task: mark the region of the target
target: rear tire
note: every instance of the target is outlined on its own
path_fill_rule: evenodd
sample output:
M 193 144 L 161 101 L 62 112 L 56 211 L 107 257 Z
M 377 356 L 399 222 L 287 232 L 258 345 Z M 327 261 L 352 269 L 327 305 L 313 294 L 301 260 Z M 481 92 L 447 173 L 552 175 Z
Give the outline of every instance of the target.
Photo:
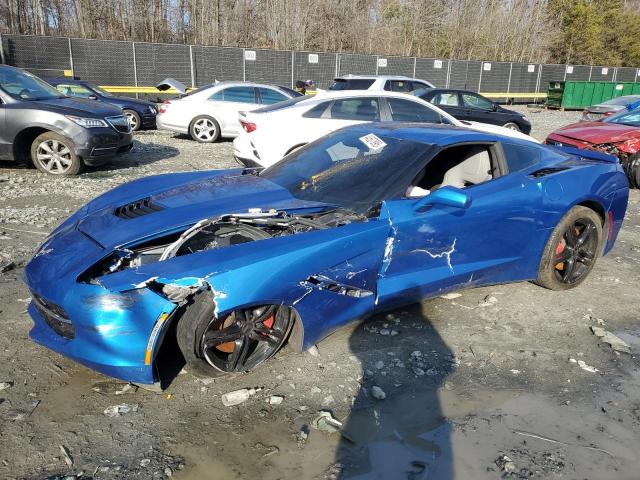
M 521 130 L 519 126 L 516 123 L 512 122 L 508 122 L 504 124 L 503 127 L 508 129 L 520 132 Z
M 176 335 L 179 347 L 191 371 L 198 376 L 215 377 L 250 371 L 262 364 L 272 356 L 284 345 L 295 320 L 292 309 L 281 305 L 266 305 L 237 310 L 220 318 L 216 317 L 215 297 L 208 291 L 194 296 L 177 324 Z
M 571 209 L 561 220 L 553 231 L 545 246 L 539 266 L 538 276 L 535 283 L 543 287 L 553 290 L 567 290 L 575 287 L 584 281 L 593 268 L 601 251 L 603 239 L 602 220 L 596 212 L 584 206 L 576 206 Z
M 220 128 L 218 123 L 213 117 L 202 115 L 204 116 L 199 116 L 193 119 L 189 127 L 190 137 L 200 143 L 213 143 L 220 137 Z
M 35 167 L 42 172 L 53 175 L 66 176 L 71 176 L 76 175 L 82 170 L 83 164 L 80 158 L 76 155 L 74 143 L 70 140 L 54 132 L 46 132 L 36 137 L 32 143 L 30 151 L 32 161 Z

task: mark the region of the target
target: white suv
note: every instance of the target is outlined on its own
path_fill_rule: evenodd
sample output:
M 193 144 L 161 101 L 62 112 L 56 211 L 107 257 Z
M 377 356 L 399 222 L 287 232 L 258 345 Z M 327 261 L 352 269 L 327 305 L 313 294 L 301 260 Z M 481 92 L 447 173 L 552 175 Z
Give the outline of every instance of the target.
M 345 75 L 334 79 L 334 82 L 328 90 L 381 90 L 408 93 L 418 89 L 428 88 L 435 88 L 435 86 L 427 81 L 403 76 L 381 75 Z

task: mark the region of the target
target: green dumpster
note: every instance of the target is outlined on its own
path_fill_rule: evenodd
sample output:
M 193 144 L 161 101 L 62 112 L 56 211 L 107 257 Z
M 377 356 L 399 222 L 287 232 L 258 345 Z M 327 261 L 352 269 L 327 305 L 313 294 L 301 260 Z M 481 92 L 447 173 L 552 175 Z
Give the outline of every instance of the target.
M 595 104 L 601 103 L 607 100 L 625 95 L 640 94 L 640 83 L 626 82 L 595 82 L 577 81 L 555 82 L 553 81 L 549 83 L 547 106 L 552 108 L 575 109 L 582 109 Z
M 562 108 L 562 102 L 565 86 L 565 81 L 551 81 L 548 86 L 547 95 L 545 106 L 552 108 Z

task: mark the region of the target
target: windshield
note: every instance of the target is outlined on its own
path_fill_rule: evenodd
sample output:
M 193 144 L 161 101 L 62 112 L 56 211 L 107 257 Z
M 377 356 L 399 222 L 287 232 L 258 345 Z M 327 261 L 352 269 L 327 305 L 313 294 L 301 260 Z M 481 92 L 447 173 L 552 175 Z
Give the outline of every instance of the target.
M 293 98 L 272 104 L 267 106 L 252 110 L 252 113 L 265 113 L 274 111 L 289 107 L 298 103 L 302 101 L 309 100 L 310 97 L 306 96 L 297 96 Z
M 358 128 L 339 131 L 329 135 L 287 156 L 282 160 L 259 174 L 261 176 L 287 189 L 295 197 L 302 200 L 321 202 L 343 207 L 359 213 L 364 213 L 381 201 L 391 198 L 401 198 L 422 165 L 424 157 L 431 152 L 433 146 L 408 140 L 395 138 L 389 134 L 369 133 L 364 129 Z
M 62 94 L 49 84 L 29 73 L 21 70 L 10 68 L 0 68 L 0 88 L 12 97 L 19 100 L 33 101 L 38 100 L 45 100 L 57 98 L 65 98 Z
M 631 126 L 636 127 L 640 127 L 640 108 L 636 108 L 635 110 L 630 111 L 624 111 L 603 120 L 604 122 Z
M 374 83 L 375 79 L 335 79 L 334 84 L 330 86 L 329 90 L 366 90 Z
M 97 92 L 101 95 L 106 97 L 110 97 L 115 96 L 102 88 L 101 87 L 92 85 L 91 88 Z

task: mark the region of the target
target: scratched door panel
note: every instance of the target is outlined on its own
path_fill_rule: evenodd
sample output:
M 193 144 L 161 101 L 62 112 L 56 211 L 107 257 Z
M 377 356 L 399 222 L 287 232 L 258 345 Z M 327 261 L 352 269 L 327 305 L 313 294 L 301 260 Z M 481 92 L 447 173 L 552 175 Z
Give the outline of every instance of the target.
M 531 258 L 540 258 L 531 252 L 541 249 L 544 232 L 539 230 L 540 200 L 539 191 L 532 182 L 522 181 L 524 176 L 513 174 L 464 189 L 471 198 L 471 204 L 467 209 L 437 205 L 422 213 L 414 211 L 415 200 L 409 199 L 388 201 L 384 205 L 392 227 L 379 276 L 378 293 L 380 303 L 403 303 L 461 288 L 536 278 L 537 262 Z

